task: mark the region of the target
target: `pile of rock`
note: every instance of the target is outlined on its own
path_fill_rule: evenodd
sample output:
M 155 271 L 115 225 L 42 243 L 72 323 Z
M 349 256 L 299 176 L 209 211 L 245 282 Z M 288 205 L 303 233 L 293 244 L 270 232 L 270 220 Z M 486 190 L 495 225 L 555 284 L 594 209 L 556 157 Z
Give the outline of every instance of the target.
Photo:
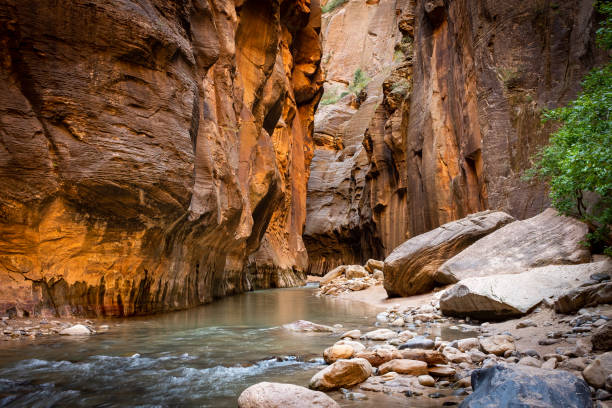
M 382 271 L 383 266 L 383 262 L 378 260 L 370 259 L 364 266 L 358 265 L 341 265 L 329 272 L 321 279 L 320 284 L 319 295 L 336 295 L 347 292 L 363 290 L 375 285 L 381 285 L 384 279 L 384 275 Z
M 87 335 L 94 334 L 98 331 L 105 331 L 109 329 L 109 325 L 102 325 L 98 326 L 96 331 L 93 321 L 87 320 L 77 323 L 71 320 L 48 320 L 45 318 L 34 317 L 30 318 L 9 318 L 7 315 L 0 318 L 0 338 L 6 341 L 27 338 L 33 338 L 50 335 Z

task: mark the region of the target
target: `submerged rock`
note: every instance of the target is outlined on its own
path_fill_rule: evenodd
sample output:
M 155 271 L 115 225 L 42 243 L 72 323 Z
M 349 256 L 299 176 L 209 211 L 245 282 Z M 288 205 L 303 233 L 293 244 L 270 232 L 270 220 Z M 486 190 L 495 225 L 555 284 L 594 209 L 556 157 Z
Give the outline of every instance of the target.
M 384 286 L 389 296 L 409 296 L 430 291 L 435 286 L 434 277 L 438 268 L 447 260 L 469 246 L 480 238 L 513 221 L 513 217 L 503 212 L 485 211 L 443 225 L 433 230 L 411 238 L 399 246 L 384 260 Z
M 526 366 L 515 366 L 495 365 L 491 367 L 474 371 L 471 376 L 471 382 L 474 392 L 463 401 L 459 408 L 497 408 L 536 407 L 591 408 L 590 390 L 585 381 L 567 372 L 559 370 L 552 371 Z
M 349 360 L 342 359 L 337 361 L 315 374 L 311 379 L 309 385 L 311 389 L 327 391 L 342 388 L 347 388 L 365 381 L 372 373 L 372 366 L 368 361 L 362 358 L 354 358 Z
M 549 265 L 570 264 L 582 263 L 590 261 L 590 253 L 582 244 L 588 231 L 586 224 L 572 218 L 559 215 L 556 210 L 548 209 L 537 216 L 521 221 L 516 221 L 504 226 L 481 239 L 444 263 L 438 270 L 436 277 L 436 281 L 442 284 L 449 284 L 458 282 L 468 278 L 506 274 L 514 274 L 524 272 L 531 268 Z
M 314 323 L 309 321 L 299 320 L 294 322 L 283 325 L 282 327 L 289 330 L 297 332 L 334 332 L 337 330 L 330 326 L 323 325 Z
M 238 408 L 299 408 L 307 406 L 311 407 L 330 408 L 338 408 L 339 406 L 334 400 L 322 392 L 310 390 L 300 386 L 291 384 L 263 382 L 251 386 L 244 390 L 240 395 L 238 399 Z

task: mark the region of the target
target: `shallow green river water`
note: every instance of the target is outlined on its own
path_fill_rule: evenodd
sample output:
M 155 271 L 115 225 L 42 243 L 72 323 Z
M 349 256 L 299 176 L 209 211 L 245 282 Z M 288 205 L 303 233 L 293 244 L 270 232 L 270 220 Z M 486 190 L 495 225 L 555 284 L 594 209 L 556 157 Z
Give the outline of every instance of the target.
M 43 339 L 11 341 L 0 345 L 0 407 L 173 407 L 178 406 L 219 407 L 235 407 L 238 395 L 248 386 L 261 381 L 275 381 L 306 385 L 311 376 L 323 367 L 322 350 L 338 340 L 338 334 L 307 334 L 290 332 L 280 326 L 299 319 L 330 325 L 341 323 L 346 330 L 357 328 L 364 330 L 373 327 L 376 310 L 364 304 L 326 297 L 315 297 L 313 288 L 287 289 L 258 291 L 226 298 L 209 305 L 185 311 L 154 316 L 107 320 L 110 331 L 86 338 L 48 337 Z M 344 401 L 340 392 L 329 394 L 344 406 L 374 407 L 389 406 L 437 406 L 433 401 L 408 405 L 405 398 L 371 394 L 366 401 Z

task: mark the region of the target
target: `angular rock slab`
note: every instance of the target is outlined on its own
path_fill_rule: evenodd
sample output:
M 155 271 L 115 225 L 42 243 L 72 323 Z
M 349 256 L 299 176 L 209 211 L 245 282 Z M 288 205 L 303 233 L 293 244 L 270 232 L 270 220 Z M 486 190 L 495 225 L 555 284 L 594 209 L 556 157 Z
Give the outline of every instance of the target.
M 384 286 L 389 296 L 409 296 L 428 292 L 432 290 L 435 285 L 434 277 L 439 267 L 446 261 L 457 254 L 482 237 L 516 220 L 505 212 L 485 211 L 474 214 L 462 219 L 445 224 L 429 232 L 413 237 L 394 249 L 384 262 Z
M 342 388 L 347 388 L 365 381 L 372 374 L 372 366 L 368 361 L 362 358 L 355 358 L 350 360 L 342 359 L 337 361 L 315 374 L 311 379 L 309 385 L 311 389 L 327 391 Z
M 472 371 L 471 382 L 474 392 L 463 401 L 459 408 L 499 408 L 532 407 L 541 408 L 547 407 L 586 408 L 591 408 L 590 390 L 585 381 L 568 372 L 560 370 L 551 371 L 527 366 L 512 366 L 496 365 L 488 368 Z
M 582 244 L 588 231 L 587 225 L 574 219 L 560 215 L 553 209 L 549 208 L 540 214 L 527 220 L 513 222 L 479 240 L 444 263 L 438 270 L 435 276 L 436 282 L 443 284 L 452 284 L 467 278 L 503 274 L 512 274 L 524 272 L 531 268 L 549 265 L 585 263 L 590 261 L 590 253 Z
M 324 408 L 336 408 L 340 406 L 337 403 L 323 392 L 310 390 L 304 387 L 291 384 L 263 382 L 251 386 L 244 390 L 240 395 L 238 399 L 238 408 L 298 408 L 306 406 Z
M 612 282 L 603 282 L 605 283 L 596 284 L 588 286 L 571 289 L 559 296 L 554 303 L 554 308 L 557 313 L 562 313 L 566 314 L 573 313 L 584 307 L 589 307 L 601 304 L 612 303 Z M 612 272 L 612 261 L 609 261 L 607 271 Z
M 530 312 L 545 298 L 559 295 L 565 292 L 568 288 L 577 287 L 588 281 L 591 274 L 608 268 L 608 261 L 574 265 L 552 265 L 539 268 L 535 268 L 519 274 L 504 274 L 500 275 L 468 278 L 463 280 L 443 293 L 440 299 L 440 309 L 443 314 L 453 316 L 468 316 L 480 319 L 486 319 L 499 320 L 512 317 L 521 316 Z

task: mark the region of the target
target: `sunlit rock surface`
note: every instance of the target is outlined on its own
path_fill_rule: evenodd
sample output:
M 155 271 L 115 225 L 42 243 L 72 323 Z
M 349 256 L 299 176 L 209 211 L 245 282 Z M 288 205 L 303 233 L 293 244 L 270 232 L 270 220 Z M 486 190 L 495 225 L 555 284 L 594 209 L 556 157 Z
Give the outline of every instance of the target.
M 312 121 L 321 86 L 318 3 L 307 0 L 282 1 L 228 0 L 171 2 L 159 0 L 55 1 L 7 0 L 0 2 L 0 138 L 0 311 L 13 308 L 30 313 L 128 315 L 180 309 L 208 302 L 214 298 L 260 286 L 282 286 L 300 283 L 308 262 L 301 236 L 305 217 L 306 186 L 312 150 Z

